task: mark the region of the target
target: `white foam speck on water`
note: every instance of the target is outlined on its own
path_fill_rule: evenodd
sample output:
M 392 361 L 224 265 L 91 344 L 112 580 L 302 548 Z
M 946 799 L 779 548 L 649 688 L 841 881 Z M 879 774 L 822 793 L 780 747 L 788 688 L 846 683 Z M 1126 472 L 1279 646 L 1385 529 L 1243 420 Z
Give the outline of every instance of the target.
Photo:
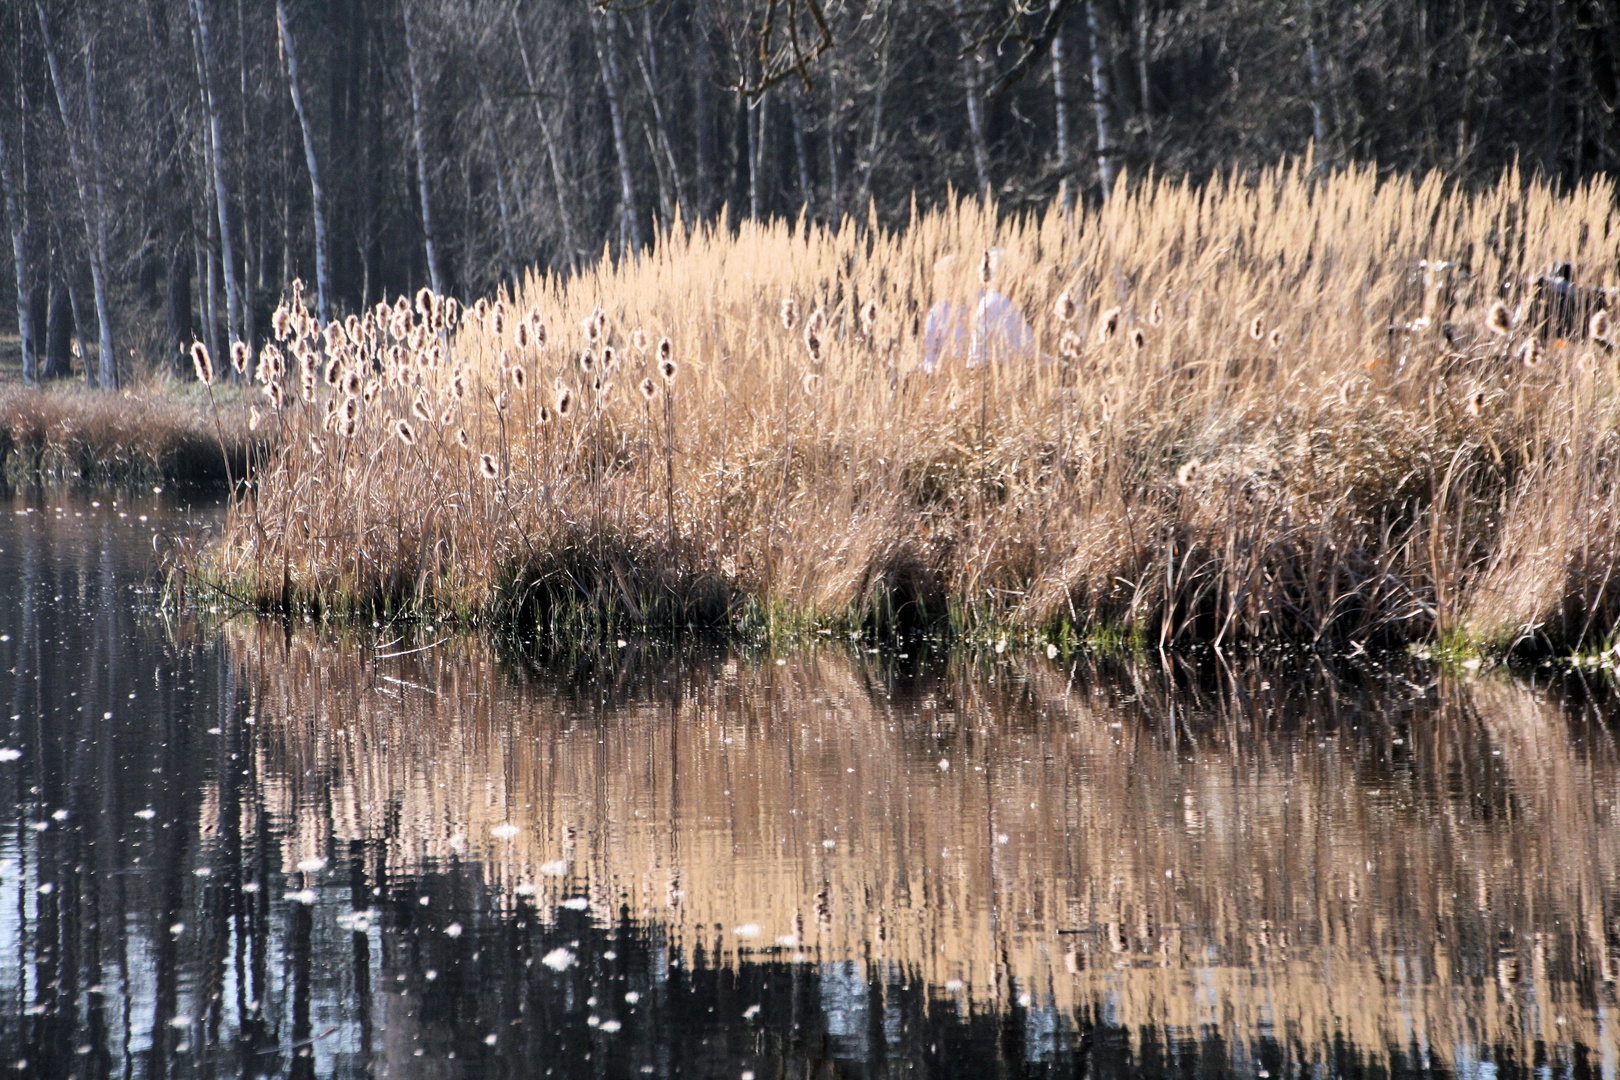
M 745 1020 L 752 1020 L 756 1018 L 761 1010 L 760 1004 L 753 1004 L 744 1010 L 742 1015 Z
M 535 885 L 530 882 L 521 882 L 514 886 L 514 894 L 521 896 L 532 896 L 536 894 L 537 890 Z
M 296 868 L 300 871 L 306 873 L 311 873 L 318 872 L 326 867 L 328 861 L 323 858 L 315 857 L 302 860 L 296 864 Z
M 154 819 L 156 815 L 156 811 L 151 808 L 145 808 L 135 812 L 134 816 L 143 820 L 150 820 Z
M 20 759 L 22 755 L 21 751 L 15 748 L 8 747 L 0 748 L 0 762 L 8 762 Z
M 831 850 L 835 849 L 837 845 L 837 841 L 833 839 L 827 839 L 822 842 L 822 846 L 827 850 Z
M 949 759 L 941 759 L 938 764 L 939 769 L 946 772 L 950 767 Z
M 775 939 L 777 945 L 788 948 L 797 946 L 798 942 L 797 934 L 786 934 L 780 936 Z
M 629 991 L 624 994 L 623 1000 L 628 1004 L 634 1005 L 639 1001 L 640 997 L 639 992 L 633 991 Z
M 484 1040 L 485 1044 L 489 1046 L 495 1046 L 498 1041 L 498 1037 L 495 1033 L 487 1034 Z
M 590 905 L 588 898 L 584 897 L 572 897 L 562 901 L 559 905 L 570 910 L 581 911 L 587 910 Z
M 520 831 L 519 827 L 508 823 L 504 823 L 491 829 L 491 835 L 500 840 L 509 840 L 517 836 Z
M 173 936 L 177 937 L 181 935 L 185 932 L 186 926 L 185 922 L 176 922 L 169 927 L 169 933 Z
M 244 893 L 253 894 L 257 893 L 260 887 L 259 883 L 250 881 L 243 884 L 241 888 Z
M 600 1026 L 601 1031 L 607 1033 L 613 1033 L 621 1030 L 621 1024 L 619 1021 L 610 1019 L 602 1022 Z
M 211 867 L 201 866 L 193 870 L 193 875 L 202 878 L 210 877 L 212 873 Z
M 569 863 L 565 860 L 558 859 L 544 863 L 539 868 L 540 872 L 547 876 L 559 877 L 566 876 L 569 871 Z
M 286 893 L 284 898 L 290 901 L 306 905 L 313 905 L 316 901 L 316 893 L 310 888 Z
M 946 982 L 944 987 L 947 992 L 954 993 L 960 993 L 964 988 L 964 983 L 958 979 L 951 979 Z
M 745 923 L 734 928 L 733 933 L 740 938 L 757 938 L 761 933 L 761 927 L 755 923 Z
M 574 965 L 576 958 L 574 953 L 567 949 L 559 947 L 552 950 L 543 957 L 541 962 L 546 966 L 557 972 L 562 972 Z
M 1032 1006 L 1033 1002 L 1032 995 L 1027 992 L 1022 992 L 1017 999 L 1020 1006 L 1027 1009 Z
M 458 938 L 462 935 L 463 929 L 459 922 L 453 922 L 445 928 L 445 934 L 453 939 Z

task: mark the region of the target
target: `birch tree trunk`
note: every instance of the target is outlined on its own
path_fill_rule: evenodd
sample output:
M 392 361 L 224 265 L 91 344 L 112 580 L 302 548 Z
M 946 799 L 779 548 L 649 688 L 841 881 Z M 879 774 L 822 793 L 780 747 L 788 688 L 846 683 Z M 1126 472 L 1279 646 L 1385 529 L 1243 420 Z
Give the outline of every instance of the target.
M 1097 163 L 1103 198 L 1107 199 L 1111 194 L 1116 173 L 1116 139 L 1114 135 L 1113 98 L 1110 82 L 1108 58 L 1105 53 L 1106 44 L 1098 9 L 1098 0 L 1087 0 L 1086 8 L 1091 57 L 1091 77 L 1097 135 Z
M 642 8 L 643 28 L 641 48 L 637 50 L 637 60 L 646 88 L 653 117 L 656 136 L 656 150 L 664 158 L 677 206 L 684 206 L 686 202 L 685 190 L 669 134 L 669 127 L 658 88 L 657 59 L 654 49 L 656 42 L 648 7 Z
M 92 179 L 87 171 L 58 61 L 56 47 L 43 6 L 36 1 L 43 45 L 69 152 L 69 160 L 84 224 L 99 326 L 99 371 L 93 370 L 86 359 L 86 379 L 91 385 L 117 389 L 116 355 L 113 349 L 111 315 L 107 284 L 104 185 Z M 85 42 L 86 75 L 93 71 L 92 49 Z M 92 81 L 86 86 L 87 102 L 94 102 L 94 85 Z M 99 139 L 93 139 L 92 153 L 99 149 Z M 97 152 L 96 171 L 99 177 L 101 164 Z M 89 111 L 93 121 L 95 113 L 92 103 Z M 110 372 L 110 382 L 103 377 Z
M 988 154 L 984 129 L 983 102 L 979 86 L 977 45 L 973 38 L 972 29 L 965 16 L 962 0 L 953 0 L 953 10 L 963 44 L 960 62 L 966 102 L 970 141 L 978 192 L 981 198 L 987 198 L 990 190 Z
M 11 242 L 16 290 L 17 318 L 21 347 L 22 372 L 25 382 L 32 384 L 39 382 L 37 351 L 32 322 L 31 274 L 28 259 L 28 208 L 18 168 L 18 152 L 7 140 L 4 126 L 0 124 L 0 186 L 3 190 L 4 206 Z
M 796 158 L 802 209 L 808 216 L 813 217 L 814 211 L 809 159 L 800 93 L 795 92 L 789 99 L 790 113 Z
M 617 162 L 620 193 L 620 253 L 627 254 L 641 249 L 641 237 L 635 209 L 634 185 L 625 127 L 616 39 L 617 20 L 612 10 L 602 9 L 600 25 L 593 17 L 591 23 L 604 91 L 608 104 L 614 149 Z
M 432 215 L 425 141 L 425 124 L 416 44 L 412 27 L 411 0 L 402 0 L 401 7 L 411 99 L 412 134 L 426 259 L 430 286 L 435 294 L 443 295 L 443 283 L 436 246 Z
M 299 80 L 296 47 L 284 0 L 277 0 L 276 10 L 277 22 L 286 69 L 291 100 L 301 133 L 306 163 L 311 185 L 317 283 L 317 307 L 320 320 L 324 323 L 330 320 L 329 298 L 331 294 L 327 246 L 328 238 L 321 181 L 313 133 L 303 101 Z
M 1058 200 L 1061 210 L 1066 214 L 1072 211 L 1074 194 L 1071 177 L 1069 117 L 1063 34 L 1060 29 L 1054 36 L 1050 47 L 1052 80 L 1054 95 L 1055 147 L 1060 178 L 1058 193 Z M 1051 0 L 1051 7 L 1056 8 L 1059 0 Z
M 541 132 L 551 173 L 559 220 L 570 269 L 577 268 L 578 249 L 574 239 L 571 220 L 566 198 L 565 183 L 555 142 L 540 99 L 539 87 L 522 28 L 517 19 L 516 3 L 508 9 L 524 71 L 528 93 L 533 103 L 536 120 Z
M 1323 73 L 1315 26 L 1315 5 L 1313 0 L 1307 0 L 1305 7 L 1305 30 L 1310 99 L 1313 127 L 1313 140 L 1319 168 L 1324 164 L 1328 153 Z
M 191 0 L 197 28 L 197 55 L 207 131 L 211 149 L 214 195 L 218 220 L 221 266 L 225 285 L 226 319 L 224 347 L 235 340 L 241 332 L 241 290 L 233 236 L 229 220 L 231 202 L 225 173 L 223 124 L 214 90 L 211 38 L 206 9 L 206 0 Z M 226 362 L 222 356 L 215 363 Z

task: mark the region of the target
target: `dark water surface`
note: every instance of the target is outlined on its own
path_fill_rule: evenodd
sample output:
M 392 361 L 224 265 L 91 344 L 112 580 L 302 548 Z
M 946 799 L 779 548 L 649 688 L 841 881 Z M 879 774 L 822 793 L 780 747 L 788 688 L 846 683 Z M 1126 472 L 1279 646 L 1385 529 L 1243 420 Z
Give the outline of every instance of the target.
M 777 658 L 655 653 L 627 644 L 610 665 L 530 664 L 430 630 L 345 635 L 277 624 L 164 618 L 151 591 L 155 534 L 194 529 L 174 497 L 53 493 L 0 499 L 0 1004 L 0 1076 L 604 1077 L 1061 1076 L 1616 1076 L 1620 1066 L 1620 752 L 1606 692 L 1497 678 L 1449 680 L 1422 668 L 1280 666 L 1267 671 L 1124 669 L 1019 659 L 969 671 L 839 650 Z

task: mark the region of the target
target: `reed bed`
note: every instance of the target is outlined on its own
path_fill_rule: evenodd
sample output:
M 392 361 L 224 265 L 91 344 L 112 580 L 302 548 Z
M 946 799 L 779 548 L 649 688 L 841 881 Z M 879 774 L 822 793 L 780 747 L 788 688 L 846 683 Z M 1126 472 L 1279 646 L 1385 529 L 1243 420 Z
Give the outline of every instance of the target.
M 41 388 L 14 386 L 0 389 L 0 476 L 28 483 L 51 478 L 124 482 L 160 480 L 219 484 L 228 478 L 228 465 L 239 478 L 246 468 L 249 438 L 247 423 L 249 406 L 238 401 L 217 401 L 214 406 L 188 389 L 159 383 L 115 395 L 70 385 Z
M 874 223 L 831 231 L 802 222 L 677 229 L 635 260 L 603 261 L 571 279 L 531 275 L 514 294 L 468 306 L 425 292 L 321 328 L 294 294 L 258 367 L 267 455 L 202 572 L 256 606 L 380 617 L 410 613 L 576 636 L 684 626 L 950 631 L 989 640 L 1125 633 L 1149 644 L 1281 640 L 1350 648 L 1427 639 L 1566 647 L 1605 639 L 1616 625 L 1617 370 L 1607 315 L 1620 254 L 1614 184 L 1602 179 L 1564 193 L 1511 173 L 1487 191 L 1460 191 L 1438 178 L 1380 178 L 1370 166 L 1319 177 L 1305 161 L 1233 181 L 1126 183 L 1100 208 L 1011 218 L 965 200 L 887 232 Z M 1557 260 L 1571 263 L 1579 310 L 1551 303 L 1533 278 Z

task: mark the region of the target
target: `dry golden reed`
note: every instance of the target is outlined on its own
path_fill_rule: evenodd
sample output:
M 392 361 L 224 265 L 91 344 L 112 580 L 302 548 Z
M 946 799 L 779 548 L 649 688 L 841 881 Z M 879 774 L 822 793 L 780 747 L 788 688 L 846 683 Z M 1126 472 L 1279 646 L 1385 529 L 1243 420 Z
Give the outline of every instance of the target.
M 475 300 L 455 331 L 429 329 L 450 303 L 429 293 L 364 315 L 334 350 L 296 296 L 275 325 L 311 327 L 290 349 L 305 373 L 322 363 L 382 375 L 349 440 L 312 454 L 326 388 L 273 395 L 257 498 L 238 502 L 208 572 L 259 604 L 379 611 L 418 610 L 553 626 L 569 603 L 631 626 L 792 618 L 876 626 L 1133 632 L 1155 643 L 1273 639 L 1352 645 L 1461 632 L 1496 643 L 1597 641 L 1620 616 L 1616 357 L 1599 343 L 1562 341 L 1531 285 L 1549 263 L 1569 261 L 1580 284 L 1611 288 L 1620 253 L 1613 185 L 1601 179 L 1561 193 L 1512 172 L 1479 193 L 1359 167 L 1321 177 L 1297 162 L 1232 181 L 1121 183 L 1103 206 L 1010 217 L 968 201 L 916 217 L 903 230 L 746 223 L 672 232 L 635 258 L 604 261 L 569 278 L 530 274 L 512 295 Z M 483 483 L 457 432 L 498 464 L 500 484 Z M 526 311 L 522 376 L 509 379 L 518 342 L 506 310 Z M 1425 285 L 1440 262 L 1452 265 L 1442 290 Z M 641 392 L 612 394 L 615 378 Z

